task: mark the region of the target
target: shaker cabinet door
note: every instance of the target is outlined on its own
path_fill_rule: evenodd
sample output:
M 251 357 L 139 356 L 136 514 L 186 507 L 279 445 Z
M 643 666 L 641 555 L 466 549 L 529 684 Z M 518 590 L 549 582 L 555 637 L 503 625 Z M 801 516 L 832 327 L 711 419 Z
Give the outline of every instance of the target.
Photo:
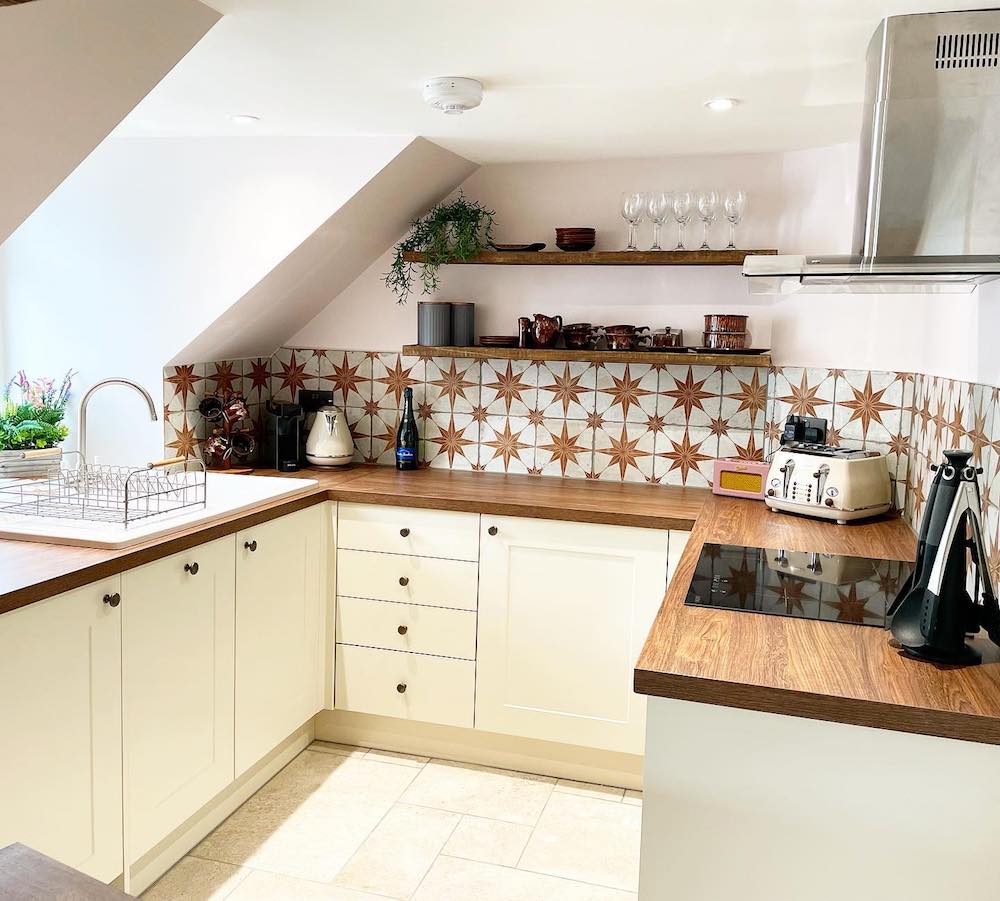
M 482 516 L 476 708 L 476 727 L 484 730 L 637 754 L 644 752 L 645 700 L 632 691 L 633 667 L 665 591 L 668 536 L 665 531 L 580 523 Z
M 123 872 L 121 717 L 121 635 L 120 578 L 115 576 L 0 616 L 0 717 L 4 738 L 0 743 L 0 848 L 18 841 L 106 883 Z
M 330 546 L 329 524 L 333 517 L 332 504 L 321 503 L 237 533 L 236 676 L 236 772 L 238 777 L 323 708 L 327 587 L 327 557 Z
M 234 780 L 234 654 L 235 536 L 230 535 L 124 573 L 123 577 L 124 719 L 126 759 L 126 796 L 129 864 L 140 857 Z

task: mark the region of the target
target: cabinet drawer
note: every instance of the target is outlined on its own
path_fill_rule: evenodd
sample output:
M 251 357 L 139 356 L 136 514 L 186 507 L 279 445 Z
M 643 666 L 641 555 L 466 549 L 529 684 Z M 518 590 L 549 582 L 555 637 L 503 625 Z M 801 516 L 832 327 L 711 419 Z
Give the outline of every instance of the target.
M 340 503 L 339 508 L 339 548 L 476 561 L 479 553 L 478 514 L 362 504 Z
M 341 550 L 338 555 L 337 595 L 468 610 L 475 610 L 477 606 L 478 567 L 475 562 L 418 557 L 350 550 Z
M 340 709 L 462 727 L 472 727 L 474 720 L 475 692 L 475 662 L 337 644 L 336 652 L 336 707 Z
M 349 597 L 339 597 L 337 611 L 337 642 L 347 644 L 474 660 L 476 645 L 476 615 L 473 611 L 448 609 Z

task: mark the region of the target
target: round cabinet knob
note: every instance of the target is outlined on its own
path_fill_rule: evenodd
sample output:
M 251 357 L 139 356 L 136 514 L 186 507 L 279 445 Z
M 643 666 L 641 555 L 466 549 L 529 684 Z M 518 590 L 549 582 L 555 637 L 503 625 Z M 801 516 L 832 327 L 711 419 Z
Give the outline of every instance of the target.
M 405 693 L 407 687 L 406 683 L 399 683 L 396 687 L 397 692 L 401 694 Z
M 491 536 L 497 536 L 499 529 L 495 526 L 490 526 L 487 533 Z
M 410 535 L 410 528 L 402 528 L 399 533 L 401 537 L 406 538 Z
M 116 593 L 110 594 L 103 595 L 103 602 L 110 607 L 115 608 L 119 606 L 121 602 L 121 598 L 120 593 Z
M 192 575 L 196 575 L 199 571 L 199 564 L 196 562 L 192 563 L 188 563 L 184 565 L 184 571 Z
M 249 541 L 245 541 L 244 546 L 245 549 L 252 553 L 256 551 L 258 546 L 256 540 Z
M 400 586 L 406 587 L 409 583 L 409 578 L 404 576 L 400 577 L 398 581 Z
M 406 635 L 408 631 L 408 627 L 405 625 L 400 625 L 397 629 L 398 634 L 402 636 Z

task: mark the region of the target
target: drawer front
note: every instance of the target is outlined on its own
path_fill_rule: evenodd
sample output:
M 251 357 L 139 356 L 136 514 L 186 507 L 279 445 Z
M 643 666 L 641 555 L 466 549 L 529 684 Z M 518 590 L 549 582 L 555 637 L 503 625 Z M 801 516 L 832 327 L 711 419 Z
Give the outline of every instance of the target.
M 336 707 L 340 709 L 460 727 L 472 727 L 474 723 L 475 689 L 475 662 L 338 644 L 336 650 Z
M 472 611 L 448 609 L 349 597 L 339 597 L 337 608 L 337 642 L 346 644 L 474 660 L 476 651 L 476 614 Z
M 479 514 L 362 504 L 340 503 L 338 548 L 473 561 L 479 560 Z
M 477 609 L 478 565 L 474 562 L 417 557 L 341 549 L 338 553 L 337 593 L 342 596 L 357 597 L 404 603 L 472 610 Z

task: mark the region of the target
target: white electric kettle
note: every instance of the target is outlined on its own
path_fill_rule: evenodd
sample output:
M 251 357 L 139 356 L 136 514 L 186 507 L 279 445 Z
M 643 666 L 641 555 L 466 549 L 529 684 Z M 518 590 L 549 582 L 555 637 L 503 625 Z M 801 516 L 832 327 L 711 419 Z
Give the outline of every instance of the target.
M 351 462 L 354 452 L 354 444 L 344 413 L 337 406 L 327 405 L 317 411 L 306 442 L 306 459 L 310 464 L 320 467 L 331 467 L 344 465 Z

